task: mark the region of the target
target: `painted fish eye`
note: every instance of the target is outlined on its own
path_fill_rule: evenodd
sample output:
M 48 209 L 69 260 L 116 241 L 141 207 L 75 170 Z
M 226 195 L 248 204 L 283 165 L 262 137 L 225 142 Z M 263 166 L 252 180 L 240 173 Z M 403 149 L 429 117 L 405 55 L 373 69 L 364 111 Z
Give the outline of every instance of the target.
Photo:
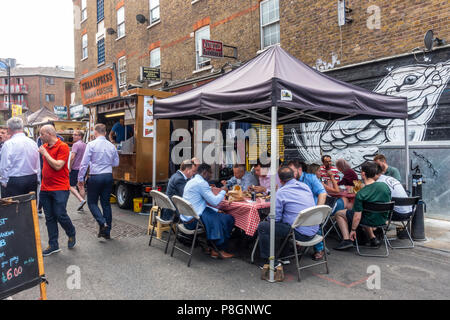
M 408 76 L 404 79 L 404 83 L 402 84 L 407 85 L 412 85 L 416 83 L 418 79 L 418 77 L 414 75 L 410 75 Z

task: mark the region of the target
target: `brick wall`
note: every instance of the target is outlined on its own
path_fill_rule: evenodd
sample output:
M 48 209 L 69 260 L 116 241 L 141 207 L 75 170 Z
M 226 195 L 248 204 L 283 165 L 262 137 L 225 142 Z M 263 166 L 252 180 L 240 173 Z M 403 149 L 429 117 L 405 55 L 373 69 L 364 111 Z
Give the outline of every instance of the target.
M 281 46 L 298 58 L 310 65 L 322 70 L 410 52 L 414 47 L 423 47 L 423 36 L 428 29 L 433 29 L 437 35 L 450 41 L 450 2 L 439 0 L 417 1 L 395 0 L 347 0 L 348 6 L 354 10 L 349 16 L 354 20 L 352 24 L 345 25 L 340 29 L 337 22 L 337 1 L 324 0 L 308 1 L 294 1 L 280 0 L 280 22 Z M 211 39 L 222 41 L 226 44 L 237 46 L 239 50 L 239 61 L 244 62 L 254 57 L 260 48 L 259 0 L 231 0 L 225 1 L 201 0 L 193 4 L 188 0 L 160 0 L 161 22 L 151 27 L 147 23 L 139 24 L 135 18 L 138 13 L 149 17 L 149 1 L 128 0 L 124 2 L 125 10 L 126 36 L 116 41 L 117 35 L 105 35 L 106 64 L 114 62 L 121 56 L 127 56 L 127 73 L 128 83 L 138 84 L 139 66 L 149 66 L 149 51 L 157 46 L 161 47 L 161 71 L 172 72 L 172 81 L 180 81 L 209 74 L 211 70 L 200 73 L 192 73 L 195 69 L 195 49 L 194 32 L 196 28 L 205 24 L 210 24 Z M 87 0 L 87 20 L 80 24 L 79 17 L 80 0 L 73 0 L 75 12 L 75 75 L 77 83 L 82 75 L 97 70 L 97 56 L 96 37 L 97 29 L 96 0 Z M 116 7 L 120 0 L 105 1 L 105 29 L 112 27 L 117 32 L 116 17 Z M 375 11 L 368 12 L 368 7 L 375 5 L 380 9 L 381 29 L 369 29 L 367 23 L 374 17 Z M 82 33 L 87 33 L 89 46 L 87 59 L 81 62 L 81 37 Z M 235 62 L 231 59 L 213 60 L 213 71 L 218 71 L 227 61 Z M 76 101 L 80 101 L 78 84 Z

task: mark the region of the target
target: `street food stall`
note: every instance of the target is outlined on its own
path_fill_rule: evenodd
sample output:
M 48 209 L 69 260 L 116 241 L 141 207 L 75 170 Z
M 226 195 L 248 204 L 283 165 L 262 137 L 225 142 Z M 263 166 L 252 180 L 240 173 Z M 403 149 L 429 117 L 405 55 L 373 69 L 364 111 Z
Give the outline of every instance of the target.
M 408 108 L 406 98 L 377 94 L 347 83 L 331 78 L 313 69 L 295 58 L 278 46 L 273 46 L 239 68 L 228 73 L 217 79 L 197 88 L 173 97 L 161 100 L 157 99 L 154 104 L 155 123 L 167 119 L 214 120 L 230 122 L 235 121 L 268 124 L 271 129 L 270 161 L 272 173 L 276 173 L 279 156 L 277 133 L 277 124 L 293 124 L 309 122 L 327 122 L 328 124 L 341 120 L 402 119 L 405 121 L 405 149 L 408 150 Z M 276 174 L 271 174 L 270 211 L 270 258 L 270 272 L 269 281 L 274 283 L 275 230 Z M 409 174 L 409 159 L 405 164 Z
M 62 120 L 51 120 L 43 122 L 32 124 L 33 131 L 35 134 L 35 138 L 39 137 L 40 128 L 45 125 L 52 124 L 54 125 L 57 134 L 63 137 L 65 143 L 66 143 L 71 147 L 73 143 L 73 138 L 72 136 L 75 130 L 80 130 L 86 132 L 87 128 L 87 122 L 82 121 Z
M 156 165 L 156 173 L 155 183 L 160 190 L 167 183 L 169 171 L 169 154 L 168 149 L 170 138 L 170 120 L 159 121 L 156 129 L 153 123 L 153 101 L 155 97 L 159 99 L 169 97 L 173 93 L 138 88 L 123 92 L 119 94 L 115 72 L 115 66 L 111 65 L 93 74 L 89 74 L 82 78 L 80 83 L 83 105 L 89 107 L 89 120 L 88 141 L 94 140 L 94 125 L 101 122 L 106 125 L 108 139 L 114 124 L 123 123 L 125 136 L 123 140 L 115 144 L 119 154 L 120 163 L 118 167 L 113 168 L 113 176 L 115 183 L 114 191 L 120 208 L 130 208 L 134 197 L 150 191 L 153 181 L 153 166 L 152 168 L 154 130 L 158 129 L 157 147 L 158 159 Z

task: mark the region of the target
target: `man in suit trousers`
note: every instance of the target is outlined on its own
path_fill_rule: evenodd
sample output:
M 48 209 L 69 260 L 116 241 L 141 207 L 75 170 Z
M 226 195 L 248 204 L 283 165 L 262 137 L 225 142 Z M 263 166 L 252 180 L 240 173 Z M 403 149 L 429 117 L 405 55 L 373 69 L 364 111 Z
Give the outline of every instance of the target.
M 193 175 L 194 167 L 191 160 L 186 160 L 181 163 L 180 170 L 173 174 L 169 180 L 166 193 L 170 200 L 174 195 L 182 197 L 183 196 L 184 188 L 187 182 Z M 162 219 L 167 220 L 171 219 L 174 213 L 174 212 L 168 209 L 163 209 L 161 215 Z

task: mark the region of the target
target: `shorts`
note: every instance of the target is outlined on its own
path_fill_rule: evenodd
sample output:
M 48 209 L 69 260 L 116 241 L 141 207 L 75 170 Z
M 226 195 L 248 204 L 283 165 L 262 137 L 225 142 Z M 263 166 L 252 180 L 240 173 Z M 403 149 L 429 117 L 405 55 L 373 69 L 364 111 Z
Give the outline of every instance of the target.
M 79 170 L 71 170 L 69 175 L 70 185 L 71 187 L 75 187 L 77 185 L 78 181 L 78 176 Z

